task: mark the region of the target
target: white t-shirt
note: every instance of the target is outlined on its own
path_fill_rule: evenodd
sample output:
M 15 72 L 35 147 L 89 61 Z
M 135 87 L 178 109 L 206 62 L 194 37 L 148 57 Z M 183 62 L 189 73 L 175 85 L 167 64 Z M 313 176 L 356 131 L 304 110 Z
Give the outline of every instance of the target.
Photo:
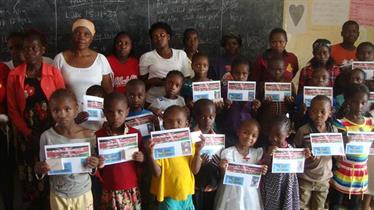
M 10 70 L 14 69 L 15 67 L 13 61 L 14 60 L 10 60 L 6 62 L 4 62 L 5 66 L 6 64 Z M 51 58 L 43 56 L 42 58 L 44 63 L 50 64 L 53 65 L 54 63 L 54 62 Z
M 81 110 L 83 103 L 83 96 L 88 88 L 94 85 L 101 85 L 103 75 L 108 75 L 108 74 L 112 75 L 112 70 L 109 63 L 104 55 L 98 53 L 96 59 L 90 67 L 84 68 L 79 68 L 71 66 L 67 63 L 64 57 L 62 52 L 57 54 L 54 60 L 54 65 L 59 69 L 60 69 L 66 85 L 69 88 L 74 92 L 76 96 Z
M 225 185 L 221 182 L 216 194 L 215 203 L 215 209 L 220 210 L 232 209 L 239 210 L 263 210 L 263 205 L 260 192 L 260 189 L 255 188 L 247 186 L 241 187 L 237 186 Z M 235 146 L 232 146 L 222 151 L 221 156 L 221 160 L 225 159 L 229 162 L 238 163 L 257 164 L 262 159 L 263 153 L 263 148 L 250 148 L 248 154 L 245 158 L 240 154 Z
M 175 99 L 169 99 L 162 96 L 163 97 L 156 98 L 152 103 L 150 106 L 161 110 L 164 111 L 169 107 L 173 105 L 184 106 L 185 106 L 185 102 L 183 97 L 179 96 Z
M 151 51 L 144 54 L 140 57 L 139 68 L 140 66 L 140 75 L 148 75 L 148 79 L 155 78 L 165 78 L 168 72 L 172 70 L 178 70 L 182 72 L 185 77 L 191 77 L 193 73 L 189 60 L 186 54 L 183 50 L 172 49 L 172 57 L 168 59 L 162 57 L 158 54 L 156 50 Z M 165 95 L 164 87 L 153 87 L 148 90 L 146 100 L 148 103 L 152 103 L 154 99 Z

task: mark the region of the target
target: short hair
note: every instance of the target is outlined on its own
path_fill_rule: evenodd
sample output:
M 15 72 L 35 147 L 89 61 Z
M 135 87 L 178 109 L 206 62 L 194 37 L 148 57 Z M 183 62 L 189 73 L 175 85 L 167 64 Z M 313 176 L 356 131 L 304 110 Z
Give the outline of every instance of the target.
M 45 35 L 41 32 L 35 29 L 31 29 L 27 31 L 24 34 L 24 40 L 29 39 L 33 40 L 37 40 L 45 47 L 47 47 L 47 40 Z
M 18 39 L 18 38 L 22 40 L 24 39 L 25 33 L 23 32 L 14 32 L 10 33 L 7 37 L 7 41 L 9 41 L 9 40 L 14 38 Z
M 209 59 L 208 55 L 201 52 L 199 52 L 195 53 L 192 57 L 192 63 L 196 62 L 197 59 L 202 58 L 206 58 L 208 61 L 209 63 Z
M 127 90 L 131 88 L 133 88 L 137 86 L 140 86 L 144 88 L 145 89 L 146 87 L 145 82 L 140 79 L 133 79 L 129 81 L 126 85 Z
M 102 96 L 105 97 L 106 93 L 104 88 L 102 86 L 98 85 L 93 85 L 89 87 L 86 91 L 86 95 L 96 96 L 100 95 L 98 96 Z
M 358 52 L 364 48 L 365 47 L 371 47 L 374 51 L 374 47 L 373 43 L 366 41 L 368 42 L 363 42 L 359 44 L 357 48 L 357 52 Z
M 183 73 L 177 70 L 171 70 L 171 72 L 170 70 L 166 76 L 166 79 L 171 78 L 169 77 L 175 76 L 179 77 L 183 80 L 181 81 L 184 82 L 184 77 Z
M 232 71 L 237 67 L 240 65 L 247 65 L 250 69 L 250 64 L 248 60 L 242 57 L 238 57 L 234 59 L 231 64 L 231 69 Z
M 194 117 L 196 121 L 196 119 L 203 114 L 203 109 L 210 106 L 210 108 L 211 106 L 214 110 L 215 113 L 216 109 L 214 102 L 208 99 L 199 99 L 199 100 L 195 102 L 192 111 L 193 117 Z
M 242 39 L 240 35 L 237 35 L 233 33 L 231 33 L 229 34 L 223 35 L 221 41 L 221 46 L 224 47 L 227 41 L 231 39 L 234 39 L 238 42 L 239 46 L 242 46 Z
M 169 107 L 165 110 L 163 115 L 164 117 L 169 115 L 170 114 L 174 111 L 181 112 L 185 115 L 187 122 L 189 118 L 189 113 L 187 111 L 185 107 L 180 106 L 176 105 L 173 105 Z
M 330 107 L 332 103 L 330 99 L 330 98 L 325 95 L 318 95 L 314 97 L 311 101 L 311 107 L 315 102 L 320 101 L 328 102 L 330 105 Z
M 166 24 L 168 23 L 162 22 L 157 22 L 153 24 L 152 24 L 151 28 L 149 30 L 149 35 L 152 40 L 152 35 L 155 30 L 158 29 L 162 29 L 166 31 L 166 33 L 170 35 L 171 37 L 173 34 L 172 30 L 170 26 L 170 25 Z
M 187 40 L 187 36 L 191 33 L 194 33 L 198 35 L 198 33 L 196 29 L 192 28 L 188 28 L 184 31 L 183 36 L 183 42 L 184 44 Z
M 249 120 L 245 120 L 240 123 L 239 130 L 242 129 L 242 128 L 252 124 L 256 126 L 257 127 L 259 132 L 261 131 L 261 127 L 258 121 L 254 119 L 247 119 Z
M 359 94 L 365 94 L 369 96 L 370 92 L 367 86 L 363 84 L 351 84 L 348 89 L 347 87 L 344 93 L 344 96 L 345 100 L 352 98 L 356 95 Z
M 64 100 L 68 99 L 72 100 L 78 104 L 76 96 L 71 90 L 65 88 L 61 88 L 56 90 L 52 93 L 52 94 L 49 100 L 49 104 L 53 103 L 52 102 L 52 101 L 60 99 L 64 99 Z
M 127 105 L 128 105 L 128 101 L 126 96 L 124 94 L 116 92 L 113 92 L 105 96 L 104 101 L 104 109 L 108 109 L 110 107 L 107 107 L 115 101 L 121 101 L 125 103 Z
M 280 126 L 284 127 L 289 131 L 291 130 L 292 124 L 290 119 L 284 114 L 279 114 L 281 115 L 278 115 L 274 117 L 270 120 L 269 128 L 272 128 L 274 126 Z
M 312 71 L 311 76 L 312 76 L 318 72 L 321 71 L 326 71 L 328 75 L 330 75 L 328 69 L 327 68 L 322 66 L 317 66 L 319 67 L 312 68 Z
M 266 57 L 266 62 L 267 60 L 268 64 L 278 62 L 283 62 L 284 64 L 284 59 L 283 55 L 274 53 L 270 53 L 269 56 Z
M 134 45 L 133 39 L 131 35 L 126 31 L 120 31 L 122 32 L 118 32 L 114 38 L 113 40 L 112 53 L 115 54 L 116 54 L 116 45 L 117 39 L 121 36 L 127 36 L 130 40 L 133 45 Z M 132 54 L 133 48 L 132 48 L 130 52 L 130 56 Z
M 356 21 L 352 20 L 349 20 L 345 22 L 342 26 L 342 30 L 343 30 L 350 25 L 354 25 L 357 26 L 358 30 L 359 29 L 359 25 Z
M 360 68 L 356 68 L 354 69 L 350 71 L 349 70 L 347 77 L 348 75 L 348 79 L 350 77 L 355 73 L 360 73 L 364 76 L 365 76 L 365 72 L 361 69 Z
M 286 41 L 288 41 L 287 33 L 284 29 L 280 28 L 276 28 L 272 29 L 269 35 L 269 41 L 271 40 L 274 35 L 279 33 L 283 35 L 284 35 Z

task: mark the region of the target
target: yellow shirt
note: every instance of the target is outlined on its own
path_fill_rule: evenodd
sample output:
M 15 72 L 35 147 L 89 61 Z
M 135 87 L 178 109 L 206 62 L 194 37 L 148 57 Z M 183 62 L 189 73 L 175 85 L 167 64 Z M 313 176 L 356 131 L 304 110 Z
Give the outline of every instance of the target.
M 163 201 L 165 197 L 169 197 L 175 200 L 186 200 L 188 196 L 194 194 L 194 189 L 195 183 L 194 176 L 191 170 L 191 165 L 193 157 L 195 153 L 195 148 L 193 143 L 192 148 L 192 156 L 185 156 L 172 158 L 162 159 L 156 161 L 161 168 L 161 173 L 160 177 L 152 176 L 151 187 L 151 193 L 154 194 L 159 202 Z

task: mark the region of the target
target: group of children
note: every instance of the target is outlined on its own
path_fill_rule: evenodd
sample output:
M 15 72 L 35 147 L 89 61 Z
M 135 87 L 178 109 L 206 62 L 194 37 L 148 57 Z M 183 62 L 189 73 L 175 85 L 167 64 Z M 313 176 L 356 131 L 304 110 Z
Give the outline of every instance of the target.
M 106 120 L 88 129 L 84 125 L 87 116 L 81 112 L 77 98 L 60 80 L 61 75 L 55 72 L 54 67 L 50 66 L 50 71 L 37 72 L 39 65 L 47 65 L 42 59 L 44 43 L 36 35 L 25 36 L 23 47 L 25 52 L 13 55 L 13 63 L 18 62 L 25 68 L 35 67 L 35 74 L 26 74 L 26 83 L 41 80 L 37 93 L 41 89 L 49 95 L 35 95 L 33 106 L 47 104 L 53 124 L 50 128 L 45 128 L 39 139 L 37 131 L 25 129 L 24 134 L 33 145 L 37 142 L 39 157 L 33 160 L 37 180 L 48 180 L 50 209 L 116 209 L 205 210 L 316 209 L 339 209 L 340 205 L 351 209 L 369 209 L 374 189 L 374 175 L 368 168 L 374 168 L 374 161 L 367 155 L 326 156 L 316 157 L 311 153 L 310 133 L 343 133 L 344 137 L 350 131 L 370 132 L 374 129 L 369 100 L 372 78 L 366 78 L 363 69 L 348 69 L 346 64 L 339 68 L 345 60 L 374 61 L 374 45 L 369 42 L 361 42 L 353 56 L 338 54 L 338 61 L 334 58 L 336 50 L 327 39 L 318 39 L 313 44 L 313 57 L 307 66 L 301 70 L 297 90 L 292 84 L 292 94 L 282 102 L 275 101 L 270 97 L 265 97 L 264 82 L 290 82 L 300 68 L 295 55 L 285 50 L 287 35 L 283 29 L 274 29 L 269 36 L 270 48 L 257 58 L 254 66 L 240 56 L 241 40 L 239 36 L 227 35 L 221 40 L 225 51 L 211 66 L 208 55 L 197 51 L 195 44 L 191 41 L 192 50 L 187 49 L 194 77 L 187 77 L 178 69 L 170 71 L 160 82 L 165 94 L 150 101 L 146 101 L 149 82 L 136 78 L 139 73 L 139 62 L 131 56 L 132 40 L 128 33 L 122 32 L 117 35 L 114 42 L 114 53 L 107 58 L 114 72 L 114 92 L 106 94 L 101 86 L 91 86 L 85 94 L 104 98 L 104 113 Z M 126 118 L 150 113 L 154 115 L 153 123 L 157 131 L 189 127 L 191 131 L 199 131 L 203 134 L 225 134 L 225 148 L 219 154 L 211 157 L 200 154 L 205 145 L 205 137 L 192 145 L 192 155 L 156 160 L 153 155 L 155 143 L 150 137 L 142 137 L 140 132 L 126 124 Z M 45 145 L 90 142 L 92 151 L 84 164 L 92 173 L 45 176 L 52 168 L 46 163 Z M 132 161 L 109 165 L 104 165 L 105 159 L 97 153 L 97 138 L 137 133 L 139 150 L 132 155 Z M 262 176 L 259 188 L 223 185 L 223 177 L 229 163 L 262 164 Z M 272 173 L 272 154 L 279 148 L 303 148 L 305 153 L 304 173 Z M 256 96 L 253 101 L 242 102 L 228 100 L 227 81 L 256 81 Z M 221 80 L 222 100 L 201 99 L 193 102 L 192 83 Z M 340 45 L 344 52 L 351 49 L 357 39 L 359 26 L 355 21 L 347 21 L 342 28 L 343 41 Z M 314 96 L 308 108 L 304 103 L 303 86 L 334 87 L 334 101 L 323 95 Z M 11 73 L 8 82 L 8 94 L 20 95 L 9 90 L 18 82 L 17 74 Z M 183 41 L 197 39 L 197 31 L 188 28 Z M 11 119 L 15 124 L 12 105 L 21 102 L 14 100 L 8 103 Z M 57 85 L 44 91 L 45 78 Z M 35 90 L 31 88 L 26 94 L 34 94 Z M 21 124 L 25 116 L 17 116 Z M 164 30 L 167 35 L 168 31 L 161 26 L 156 30 Z M 17 67 L 18 74 L 26 72 Z M 344 138 L 347 144 L 350 139 Z M 8 73 L 1 73 L 2 77 Z

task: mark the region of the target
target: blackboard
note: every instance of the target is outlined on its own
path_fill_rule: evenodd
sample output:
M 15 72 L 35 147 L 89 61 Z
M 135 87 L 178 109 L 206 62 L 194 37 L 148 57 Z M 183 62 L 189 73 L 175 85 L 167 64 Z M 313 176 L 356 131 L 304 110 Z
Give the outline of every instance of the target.
M 171 25 L 175 35 L 172 39 L 172 46 L 176 48 L 182 48 L 182 33 L 187 28 L 196 28 L 200 36 L 200 50 L 214 57 L 221 53 L 220 40 L 222 35 L 228 33 L 236 33 L 241 35 L 243 40 L 242 54 L 252 59 L 266 48 L 268 43 L 268 34 L 273 27 L 281 27 L 283 14 L 283 1 L 278 0 L 148 0 L 28 0 L 0 0 L 0 59 L 7 59 L 6 38 L 10 32 L 19 31 L 32 28 L 38 29 L 48 36 L 48 51 L 47 55 L 53 58 L 55 54 L 69 47 L 71 36 L 71 24 L 77 17 L 86 17 L 94 21 L 97 33 L 93 44 L 93 48 L 105 54 L 110 53 L 113 38 L 118 31 L 125 30 L 133 35 L 135 43 L 134 52 L 138 55 L 151 49 L 148 33 L 149 26 L 156 21 L 165 21 Z

